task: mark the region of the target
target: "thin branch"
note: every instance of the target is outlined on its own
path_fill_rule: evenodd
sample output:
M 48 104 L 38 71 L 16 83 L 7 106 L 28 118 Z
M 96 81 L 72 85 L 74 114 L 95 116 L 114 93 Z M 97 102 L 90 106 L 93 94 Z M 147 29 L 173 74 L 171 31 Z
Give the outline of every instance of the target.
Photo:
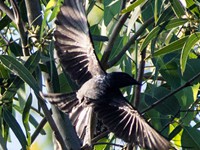
M 135 33 L 130 39 L 127 43 L 122 49 L 120 53 L 110 61 L 108 62 L 107 67 L 108 68 L 109 68 L 115 65 L 121 58 L 130 47 L 130 46 L 134 44 L 136 39 L 140 36 L 141 36 L 141 34 L 145 31 L 148 26 L 154 22 L 154 17 L 151 18 L 145 22 L 137 32 L 135 32 Z
M 196 75 L 183 85 L 179 87 L 175 90 L 171 92 L 170 93 L 159 100 L 151 105 L 152 106 L 147 107 L 143 112 L 142 110 L 142 114 L 143 114 L 153 108 L 159 104 L 163 102 L 168 98 L 181 90 L 191 85 L 193 81 L 194 81 L 198 78 L 200 77 L 200 73 L 199 73 Z
M 42 14 L 41 10 L 40 1 L 38 0 L 33 0 L 35 1 L 31 0 L 25 0 L 26 7 L 27 11 L 28 20 L 29 24 L 29 26 L 33 25 L 35 26 L 39 25 L 39 27 L 42 23 Z
M 127 13 L 121 16 L 114 28 L 110 36 L 107 47 L 105 48 L 104 53 L 102 57 L 101 63 L 102 63 L 103 68 L 107 69 L 108 68 L 107 63 L 113 47 L 114 45 L 115 40 L 117 37 L 117 36 L 121 30 L 121 29 L 123 26 L 125 22 L 129 16 L 130 12 L 128 13 Z
M 25 25 L 20 14 L 19 9 L 15 1 L 14 0 L 10 0 L 10 2 L 13 8 L 14 19 L 14 23 L 16 24 L 19 31 L 20 36 L 22 44 L 23 55 L 25 56 L 29 56 L 29 51 L 27 45 L 28 38 L 26 37 L 28 36 L 26 30 Z
M 96 145 L 106 145 L 115 146 L 123 148 L 125 146 L 118 144 L 106 142 L 101 142 L 93 144 L 93 146 Z
M 0 0 L 0 9 L 4 12 L 5 12 L 8 17 L 14 22 L 15 22 L 15 18 L 13 13 L 11 9 L 10 11 L 10 9 L 7 5 L 6 6 L 2 0 Z
M 145 63 L 146 51 L 146 47 L 141 53 L 141 59 L 138 71 L 137 81 L 140 83 L 142 83 L 143 76 L 144 74 Z M 133 103 L 136 108 L 137 108 L 138 104 L 139 106 L 140 97 L 141 89 L 141 85 L 136 85 L 134 97 L 134 99 Z
M 44 101 L 41 97 L 36 94 L 36 96 L 40 105 L 42 108 L 48 122 L 51 127 L 51 128 L 54 132 L 57 140 L 58 140 L 61 145 L 63 149 L 63 150 L 67 150 L 69 148 L 65 147 L 68 146 L 63 143 L 65 143 L 62 137 L 60 132 L 59 131 L 59 130 L 56 125 L 56 124 L 51 115 L 51 114 Z
M 109 134 L 110 132 L 108 130 L 100 134 L 94 138 L 92 139 L 92 143 L 96 143 L 96 142 Z

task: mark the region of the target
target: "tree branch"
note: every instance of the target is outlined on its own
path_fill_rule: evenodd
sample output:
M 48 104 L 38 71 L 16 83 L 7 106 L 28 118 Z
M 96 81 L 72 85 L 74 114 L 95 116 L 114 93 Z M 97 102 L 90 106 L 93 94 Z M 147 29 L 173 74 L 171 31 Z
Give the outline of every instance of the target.
M 14 14 L 13 14 L 12 10 L 10 10 L 8 6 L 4 4 L 5 3 L 1 0 L 0 1 L 0 9 L 4 12 L 5 12 L 8 17 L 14 22 L 15 22 Z
M 183 85 L 179 87 L 175 90 L 171 92 L 170 93 L 159 100 L 151 105 L 152 106 L 147 107 L 146 109 L 142 111 L 142 115 L 143 114 L 153 108 L 159 104 L 163 102 L 168 98 L 178 92 L 186 87 L 190 86 L 192 83 L 194 81 L 198 78 L 200 77 L 200 73 L 199 73 L 196 75 Z
M 144 23 L 141 27 L 130 39 L 127 43 L 122 49 L 120 53 L 110 61 L 108 62 L 107 67 L 108 68 L 109 68 L 115 65 L 121 58 L 130 47 L 133 43 L 134 45 L 135 40 L 141 35 L 148 26 L 154 22 L 154 17 L 151 18 Z
M 141 53 L 141 59 L 138 71 L 137 81 L 140 83 L 142 83 L 143 76 L 144 74 L 145 63 L 146 51 L 146 47 Z M 135 93 L 134 94 L 134 99 L 133 104 L 137 109 L 138 104 L 139 106 L 140 97 L 141 89 L 141 85 L 136 85 Z
M 111 34 L 109 39 L 108 44 L 105 49 L 102 57 L 101 63 L 103 67 L 103 68 L 107 69 L 108 68 L 108 64 L 107 63 L 113 47 L 114 45 L 115 40 L 117 37 L 117 36 L 121 30 L 121 28 L 122 28 L 130 13 L 131 12 L 127 13 L 121 16 L 114 28 Z
M 70 149 L 65 146 L 68 146 L 63 143 L 65 143 L 56 125 L 56 124 L 53 119 L 50 112 L 47 107 L 44 101 L 41 97 L 36 94 L 36 96 L 40 105 L 42 108 L 47 120 L 50 125 L 52 130 L 54 131 L 56 138 L 59 142 L 61 145 L 63 149 L 63 150 L 67 150 Z
M 25 0 L 26 7 L 27 11 L 28 20 L 29 24 L 29 26 L 33 26 L 31 25 L 35 26 L 39 25 L 39 27 L 42 23 L 42 16 L 40 2 L 39 0 L 33 0 L 35 1 L 31 0 Z
M 13 8 L 14 19 L 14 23 L 16 24 L 19 31 L 20 36 L 22 44 L 23 55 L 25 56 L 29 56 L 29 50 L 27 46 L 28 38 L 27 39 L 27 34 L 25 26 L 21 16 L 17 5 L 15 1 L 14 0 L 10 0 L 10 2 Z

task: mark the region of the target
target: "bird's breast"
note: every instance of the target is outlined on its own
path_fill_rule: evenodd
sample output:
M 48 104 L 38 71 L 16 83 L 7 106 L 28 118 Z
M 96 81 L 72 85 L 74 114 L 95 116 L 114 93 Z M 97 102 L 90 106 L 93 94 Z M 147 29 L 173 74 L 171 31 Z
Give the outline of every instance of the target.
M 105 76 L 96 76 L 92 78 L 83 84 L 79 90 L 78 89 L 77 96 L 79 100 L 83 100 L 84 98 L 84 97 L 95 100 L 100 99 L 105 96 L 108 88 L 108 86 L 105 79 Z

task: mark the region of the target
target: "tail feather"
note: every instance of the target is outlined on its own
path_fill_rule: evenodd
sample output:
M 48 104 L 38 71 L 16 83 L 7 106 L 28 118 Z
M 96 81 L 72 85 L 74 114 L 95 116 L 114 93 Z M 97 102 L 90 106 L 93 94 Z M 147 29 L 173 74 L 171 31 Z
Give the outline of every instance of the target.
M 92 107 L 88 105 L 89 106 L 84 106 L 84 102 L 80 102 L 77 97 L 75 92 L 73 93 L 53 93 L 45 94 L 41 93 L 41 96 L 45 99 L 46 99 L 51 103 L 56 106 L 62 111 L 69 114 L 69 117 L 72 123 L 72 124 L 75 128 L 76 132 L 80 139 L 82 139 L 83 143 L 83 147 L 85 145 L 91 145 L 91 140 L 93 132 L 91 126 L 91 119 L 94 114 L 93 111 Z
M 79 102 L 76 96 L 76 93 L 74 92 L 72 93 L 55 93 L 43 94 L 42 92 L 41 96 L 45 99 L 48 99 L 49 102 L 56 106 L 62 111 L 66 113 L 70 113 L 75 106 L 78 105 Z

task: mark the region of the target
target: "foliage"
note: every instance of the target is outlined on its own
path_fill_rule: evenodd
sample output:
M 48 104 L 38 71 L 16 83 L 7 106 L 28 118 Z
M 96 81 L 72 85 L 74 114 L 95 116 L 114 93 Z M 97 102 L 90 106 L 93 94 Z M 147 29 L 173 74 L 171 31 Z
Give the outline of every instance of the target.
M 163 0 L 165 1 L 151 0 L 147 1 L 141 0 L 137 0 L 130 4 L 124 0 L 110 1 L 112 0 L 96 1 L 90 0 L 86 6 L 91 33 L 97 55 L 104 67 L 110 71 L 121 71 L 126 72 L 136 77 L 139 81 L 143 83 L 142 89 L 139 87 L 128 87 L 121 90 L 131 103 L 135 104 L 138 109 L 150 123 L 155 128 L 178 148 L 187 149 L 187 148 L 200 149 L 199 140 L 200 136 L 199 125 L 200 127 L 199 114 L 199 96 L 200 56 L 200 50 L 199 46 L 200 38 L 200 24 L 199 20 L 200 14 L 200 3 L 195 0 L 183 0 L 185 6 L 178 0 Z M 29 149 L 39 134 L 45 135 L 43 127 L 46 123 L 42 118 L 46 118 L 51 126 L 51 115 L 46 112 L 46 106 L 40 99 L 39 92 L 45 85 L 45 90 L 52 92 L 69 92 L 76 88 L 76 87 L 66 74 L 62 73 L 59 63 L 54 58 L 53 31 L 55 26 L 54 21 L 61 5 L 61 0 L 43 0 L 39 1 L 39 10 L 34 10 L 39 12 L 40 16 L 31 20 L 28 15 L 31 11 L 26 2 L 21 0 L 16 3 L 6 0 L 0 2 L 1 15 L 0 26 L 0 105 L 0 120 L 1 124 L 0 145 L 2 149 L 7 149 L 7 143 L 10 139 L 9 128 L 13 131 L 18 140 L 22 149 Z M 111 133 L 98 141 L 95 145 L 95 149 L 100 150 L 126 146 L 124 142 L 117 140 Z M 15 113 L 19 113 L 23 124 L 18 119 Z M 33 2 L 35 7 L 37 2 Z M 122 26 L 117 29 L 116 26 Z M 39 23 L 35 22 L 39 19 Z M 34 127 L 30 129 L 30 125 Z M 114 142 L 115 146 L 111 146 Z

